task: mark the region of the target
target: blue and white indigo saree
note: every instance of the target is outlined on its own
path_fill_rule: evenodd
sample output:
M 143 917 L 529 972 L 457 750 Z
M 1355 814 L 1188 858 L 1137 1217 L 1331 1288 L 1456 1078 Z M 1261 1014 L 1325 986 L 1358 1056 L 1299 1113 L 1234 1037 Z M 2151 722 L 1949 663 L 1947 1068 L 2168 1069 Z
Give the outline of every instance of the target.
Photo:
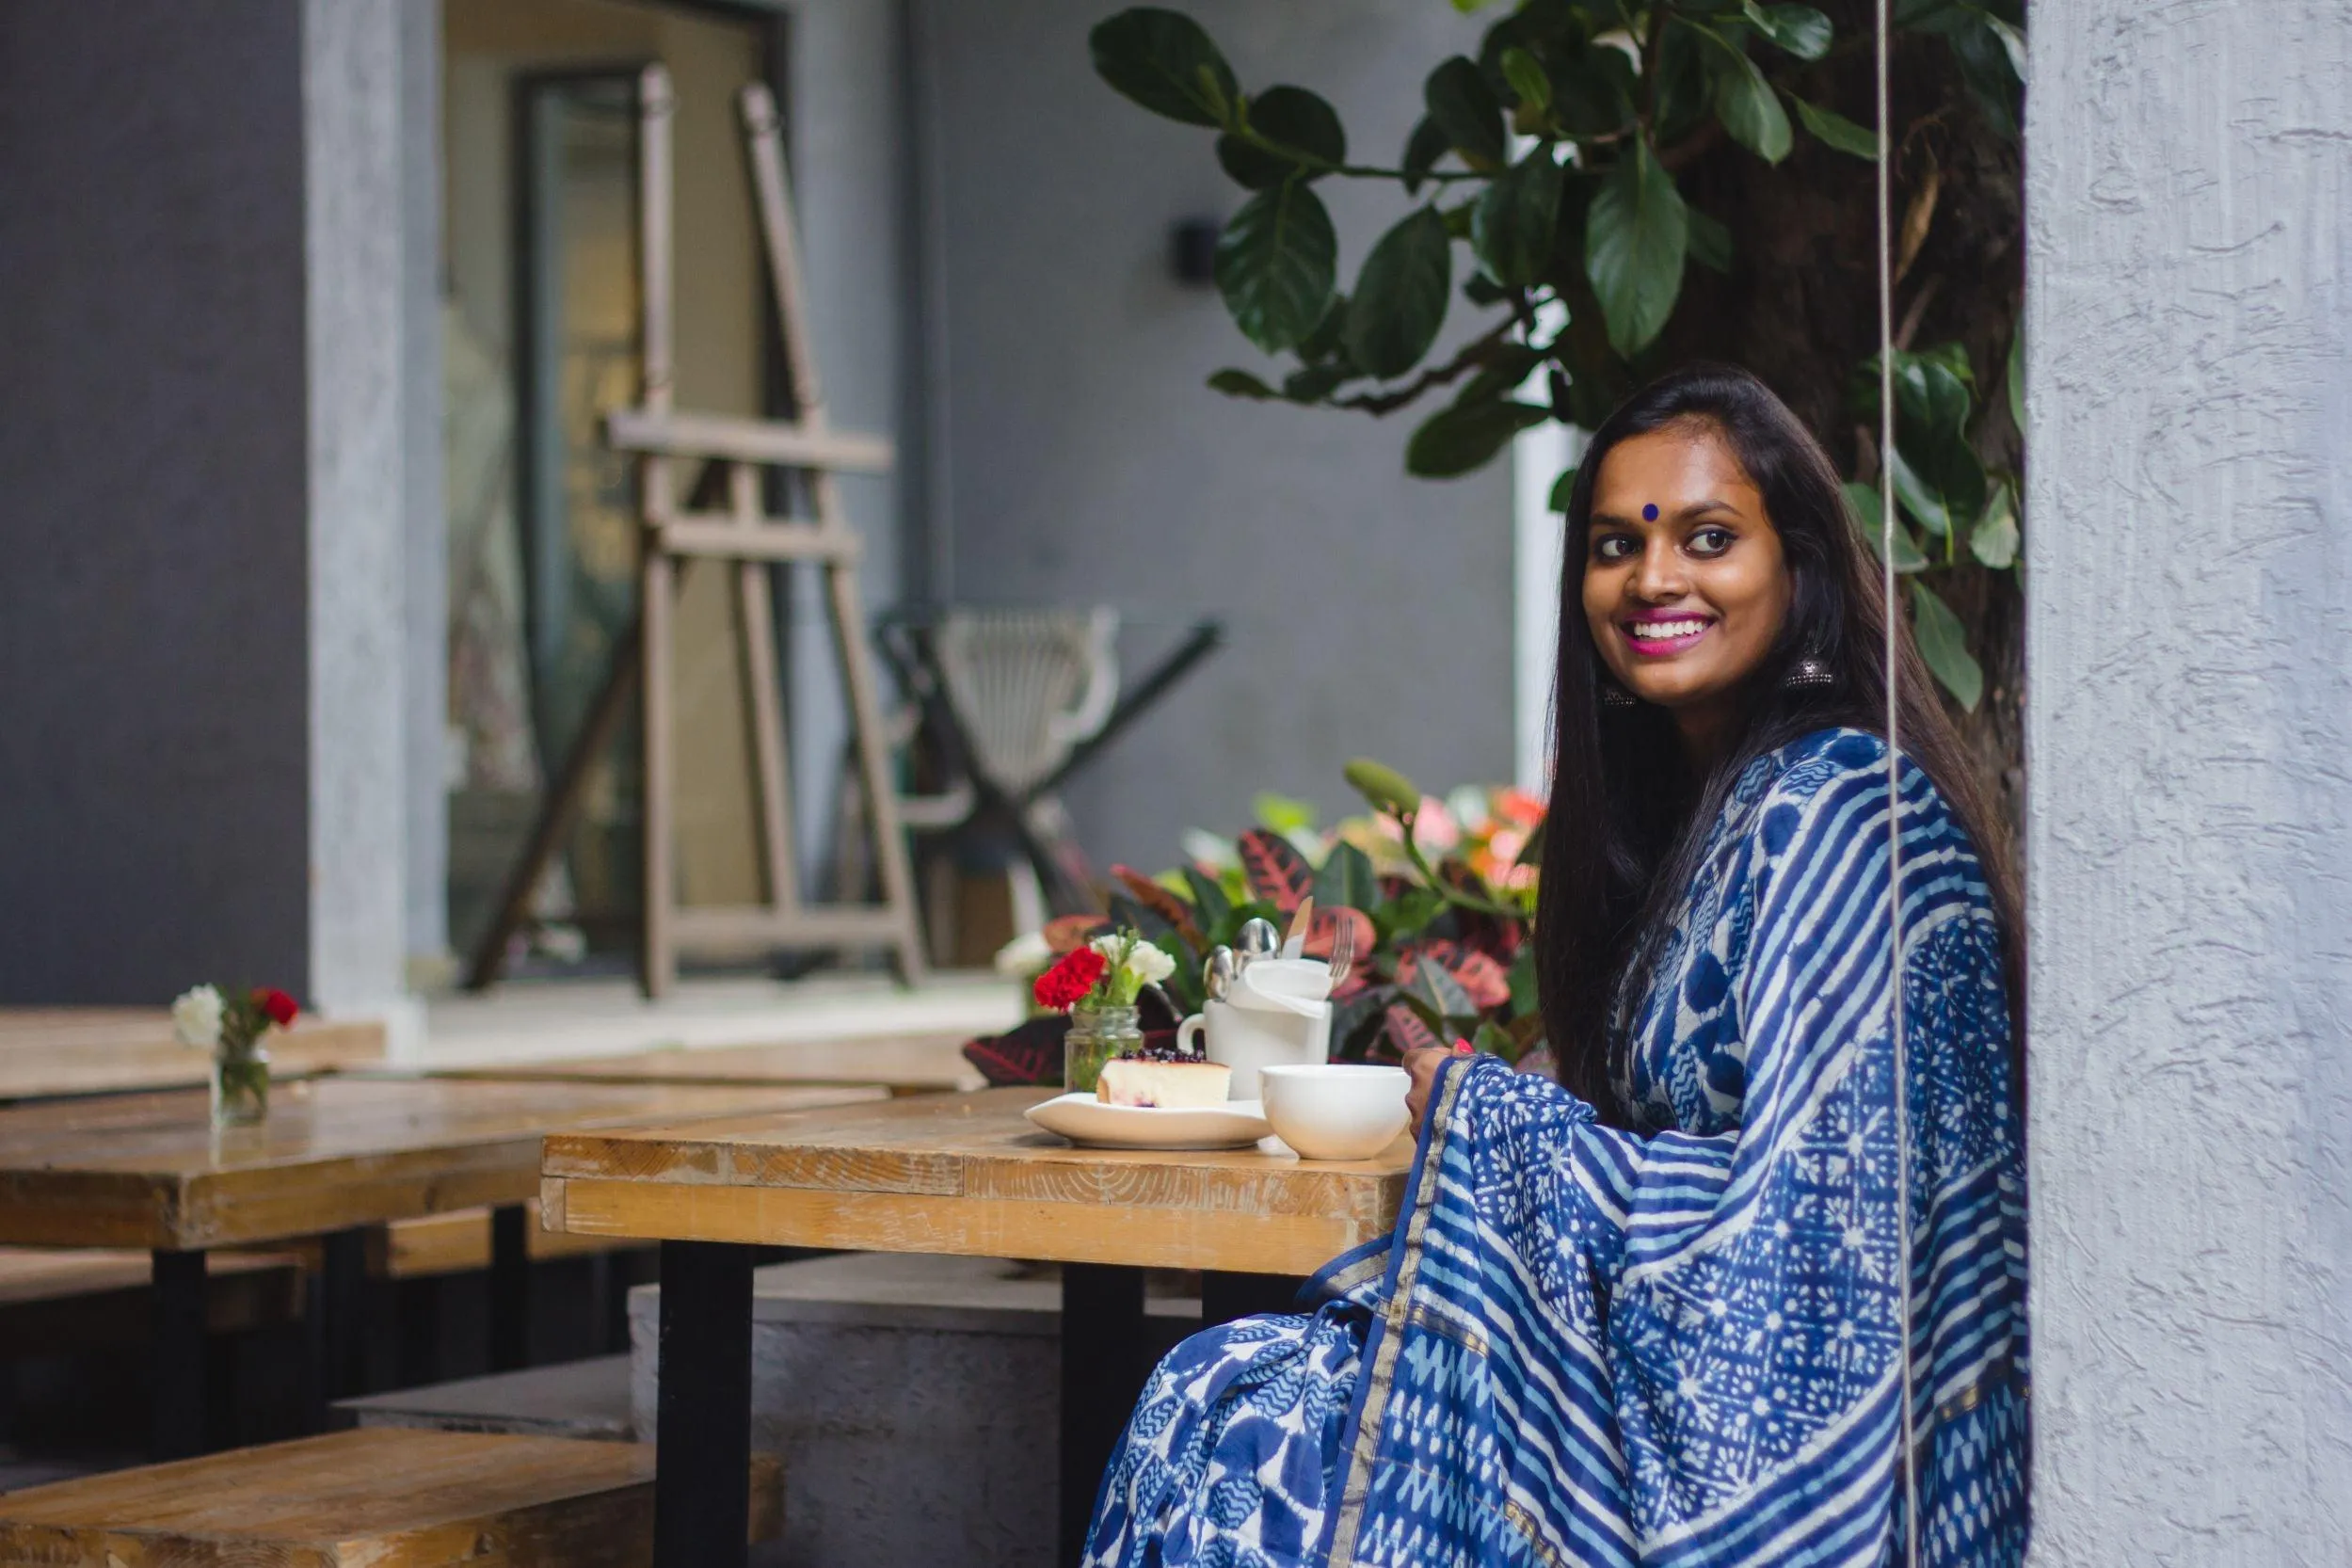
M 1884 1565 L 1903 1560 L 1900 1323 L 1884 744 L 1869 734 L 1831 729 L 1758 760 L 1736 784 L 1649 988 L 1626 1009 L 1628 1098 L 1647 1123 L 1641 1136 L 1600 1127 L 1580 1099 L 1491 1058 L 1465 1058 L 1442 1069 L 1397 1232 L 1332 1264 L 1310 1285 L 1311 1316 L 1251 1318 L 1192 1336 L 1155 1369 L 1103 1485 L 1086 1561 L 1109 1568 L 1254 1568 L 1257 1565 Z M 2015 1565 L 2024 1555 L 2026 1423 L 2023 1156 L 2011 1093 L 2007 1007 L 1992 909 L 1973 849 L 1925 775 L 1909 769 L 1902 791 L 1905 1016 L 1912 1160 L 1914 1377 L 1924 1563 Z

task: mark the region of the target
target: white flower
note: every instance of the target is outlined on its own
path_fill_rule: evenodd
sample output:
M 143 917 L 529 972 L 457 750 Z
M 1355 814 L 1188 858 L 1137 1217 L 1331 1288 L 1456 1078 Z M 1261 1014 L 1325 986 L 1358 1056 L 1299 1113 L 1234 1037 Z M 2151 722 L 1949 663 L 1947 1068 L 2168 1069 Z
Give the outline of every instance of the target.
M 1175 971 L 1175 960 L 1158 946 L 1147 941 L 1136 940 L 1124 961 L 1124 968 L 1140 985 L 1157 984 L 1165 980 Z
M 183 1044 L 191 1048 L 213 1049 L 219 1046 L 225 1003 L 217 987 L 207 984 L 192 988 L 176 999 L 170 1011 L 176 1038 Z
M 1052 952 L 1042 932 L 1032 932 L 1016 936 L 999 950 L 993 959 L 993 967 L 999 974 L 1013 979 L 1024 979 L 1041 972 L 1052 960 Z

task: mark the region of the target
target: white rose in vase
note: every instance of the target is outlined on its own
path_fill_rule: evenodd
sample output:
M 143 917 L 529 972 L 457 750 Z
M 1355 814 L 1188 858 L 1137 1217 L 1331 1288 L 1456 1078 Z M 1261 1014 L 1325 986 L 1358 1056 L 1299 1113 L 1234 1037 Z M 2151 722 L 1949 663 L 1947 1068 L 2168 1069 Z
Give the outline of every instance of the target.
M 176 999 L 171 1007 L 171 1017 L 176 1037 L 184 1046 L 210 1050 L 219 1046 L 226 1002 L 216 987 L 206 984 L 192 988 Z

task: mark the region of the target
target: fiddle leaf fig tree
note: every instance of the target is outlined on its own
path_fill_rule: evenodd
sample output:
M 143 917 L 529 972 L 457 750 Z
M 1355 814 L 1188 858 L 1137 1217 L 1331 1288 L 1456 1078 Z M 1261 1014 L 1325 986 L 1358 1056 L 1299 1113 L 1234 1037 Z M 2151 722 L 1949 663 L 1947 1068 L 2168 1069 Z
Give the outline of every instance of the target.
M 1439 60 L 1424 80 L 1420 117 L 1394 161 L 1366 160 L 1331 103 L 1301 85 L 1246 89 L 1212 38 L 1187 15 L 1153 7 L 1123 10 L 1096 25 L 1089 40 L 1097 74 L 1145 110 L 1214 132 L 1214 157 L 1245 194 L 1217 246 L 1215 282 L 1244 338 L 1291 367 L 1273 377 L 1240 368 L 1217 372 L 1209 386 L 1228 395 L 1384 415 L 1416 406 L 1420 421 L 1403 445 L 1407 472 L 1438 479 L 1480 468 L 1526 428 L 1550 419 L 1590 428 L 1647 376 L 1694 351 L 1736 358 L 1707 342 L 1671 344 L 1692 266 L 1730 275 L 1742 264 L 1738 234 L 1706 208 L 1724 178 L 1758 179 L 1808 145 L 1843 159 L 1875 160 L 1880 136 L 1830 105 L 1868 38 L 1808 4 L 1738 0 L 1524 0 L 1488 26 L 1477 53 Z M 1858 437 L 1853 497 L 1864 533 L 1879 545 L 1878 483 L 1892 483 L 1900 511 L 1896 567 L 1907 575 L 1922 650 L 1947 691 L 1973 710 L 1985 684 L 1960 619 L 1928 584 L 1943 571 L 2013 569 L 2020 525 L 2016 472 L 1980 456 L 1986 413 L 1965 345 L 1911 350 L 1915 311 L 1896 357 L 1897 438 L 1892 453 Z M 2023 86 L 2022 0 L 1895 0 L 1895 24 L 1913 38 L 1937 40 L 1996 135 L 2014 138 Z M 1393 184 L 1403 209 L 1347 277 L 1320 184 L 1338 178 Z M 1876 360 L 1855 369 L 1848 407 L 1859 424 L 1876 418 Z M 1933 172 L 1905 216 L 1906 267 L 1935 211 Z M 1458 296 L 1474 318 L 1446 332 Z M 1937 136 L 1926 116 L 1902 134 Z

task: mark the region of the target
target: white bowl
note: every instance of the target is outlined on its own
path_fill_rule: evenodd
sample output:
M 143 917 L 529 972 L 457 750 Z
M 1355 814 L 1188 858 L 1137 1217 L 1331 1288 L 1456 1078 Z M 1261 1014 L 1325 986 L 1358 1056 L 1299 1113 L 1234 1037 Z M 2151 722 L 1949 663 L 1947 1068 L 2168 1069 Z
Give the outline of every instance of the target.
M 1268 1064 L 1259 1069 L 1259 1089 L 1266 1117 L 1276 1134 L 1303 1158 L 1336 1160 L 1366 1160 L 1379 1154 L 1407 1129 L 1409 1119 L 1405 1103 L 1410 1079 L 1401 1067 L 1367 1064 Z

